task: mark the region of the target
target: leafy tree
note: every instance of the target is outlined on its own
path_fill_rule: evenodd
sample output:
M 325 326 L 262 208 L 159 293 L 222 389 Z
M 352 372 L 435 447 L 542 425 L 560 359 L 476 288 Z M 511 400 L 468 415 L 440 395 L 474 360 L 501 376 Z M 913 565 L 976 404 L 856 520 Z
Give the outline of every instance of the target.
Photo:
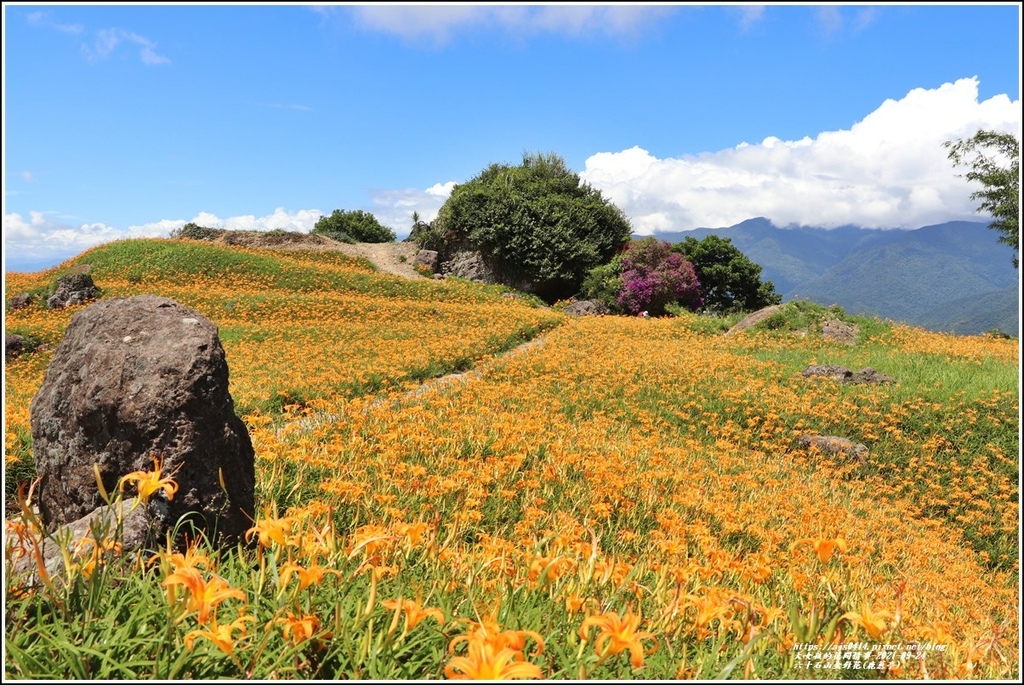
M 1012 134 L 980 130 L 970 138 L 956 142 L 948 141 L 943 145 L 949 149 L 948 158 L 956 165 L 965 165 L 972 169 L 964 176 L 969 180 L 981 183 L 984 188 L 971 194 L 972 200 L 981 200 L 979 209 L 988 212 L 994 218 L 989 227 L 1003 234 L 998 240 L 1013 248 L 1015 253 L 1019 252 L 1019 141 Z M 1019 259 L 1016 253 L 1013 258 L 1014 267 L 1019 267 Z
M 457 249 L 473 248 L 479 250 L 500 281 L 534 293 L 550 302 L 577 293 L 584 277 L 590 269 L 609 260 L 630 237 L 631 227 L 624 213 L 567 167 L 563 159 L 556 154 L 525 154 L 519 166 L 492 164 L 470 181 L 455 187 L 429 228 L 418 232 L 422 246 L 438 250 L 444 256 Z
M 752 261 L 733 245 L 730 238 L 709 235 L 700 240 L 687 236 L 673 248 L 682 253 L 692 263 L 700 284 L 705 310 L 720 314 L 756 310 L 771 305 L 781 303 L 781 295 L 775 292 L 773 281 L 761 282 L 761 267 Z
M 373 214 L 361 210 L 347 211 L 335 209 L 330 216 L 322 216 L 316 223 L 312 232 L 321 235 L 344 242 L 368 242 L 375 243 L 392 242 L 396 240 L 396 235 L 391 229 L 381 225 Z
M 691 263 L 680 253 L 673 250 L 671 244 L 652 237 L 630 243 L 622 257 L 622 287 L 617 300 L 618 307 L 634 315 L 646 311 L 651 315 L 663 314 L 667 305 L 676 302 L 689 309 L 697 309 L 701 307 L 700 285 Z

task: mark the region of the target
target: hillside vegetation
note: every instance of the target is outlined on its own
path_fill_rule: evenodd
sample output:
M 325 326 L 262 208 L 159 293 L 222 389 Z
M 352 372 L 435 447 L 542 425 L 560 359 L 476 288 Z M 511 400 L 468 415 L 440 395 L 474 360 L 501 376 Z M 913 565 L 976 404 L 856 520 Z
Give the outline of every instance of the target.
M 218 324 L 231 374 L 231 392 L 256 446 L 257 508 L 251 548 L 160 550 L 134 563 L 98 544 L 80 561 L 69 560 L 69 580 L 35 587 L 5 570 L 5 678 L 178 678 L 427 679 L 449 677 L 581 679 L 763 678 L 1014 678 L 1019 676 L 1018 341 L 983 336 L 956 337 L 863 318 L 856 345 L 832 343 L 800 324 L 810 305 L 789 309 L 770 326 L 723 336 L 728 321 L 685 313 L 673 318 L 571 317 L 491 287 L 456 281 L 402 280 L 335 252 L 274 252 L 185 241 L 136 240 L 105 245 L 41 274 L 7 274 L 7 295 L 44 287 L 75 265 L 87 264 L 105 299 L 152 292 L 194 307 Z M 7 328 L 43 345 L 6 365 L 6 486 L 32 475 L 28 404 L 73 312 L 32 307 L 8 313 Z M 813 363 L 875 368 L 900 380 L 896 385 L 839 385 L 798 375 Z M 797 446 L 800 433 L 836 434 L 869 446 L 864 467 Z M 8 521 L 7 560 L 31 545 L 28 526 Z M 224 591 L 203 595 L 177 586 L 186 567 Z M 477 368 L 457 383 L 430 383 L 432 377 Z M 506 356 L 499 354 L 539 335 L 538 343 Z M 806 646 L 839 657 L 814 660 Z

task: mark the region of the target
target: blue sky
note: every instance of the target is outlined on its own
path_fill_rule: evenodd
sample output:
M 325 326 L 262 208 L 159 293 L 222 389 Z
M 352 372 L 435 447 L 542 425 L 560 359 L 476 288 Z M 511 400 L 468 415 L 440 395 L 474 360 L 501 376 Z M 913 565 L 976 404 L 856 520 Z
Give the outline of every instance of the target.
M 350 5 L 113 5 L 4 3 L 4 271 L 47 267 L 100 242 L 126 237 L 164 235 L 188 221 L 219 227 L 310 230 L 318 217 L 340 208 L 369 210 L 401 236 L 408 234 L 413 210 L 431 220 L 454 184 L 467 181 L 493 162 L 519 163 L 525 151 L 554 152 L 624 210 L 638 233 L 725 226 L 762 215 L 781 225 L 916 227 L 956 219 L 978 219 L 968 185 L 949 164 L 941 142 L 987 128 L 1020 133 L 1020 5 L 837 5 Z

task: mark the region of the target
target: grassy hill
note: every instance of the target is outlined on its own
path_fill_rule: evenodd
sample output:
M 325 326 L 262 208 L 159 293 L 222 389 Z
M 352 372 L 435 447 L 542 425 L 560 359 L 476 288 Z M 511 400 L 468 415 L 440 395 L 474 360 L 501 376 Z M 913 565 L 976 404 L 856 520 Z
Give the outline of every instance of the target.
M 456 676 L 591 679 L 920 677 L 921 661 L 893 656 L 882 670 L 841 662 L 835 669 L 812 671 L 795 645 L 933 643 L 923 663 L 931 677 L 1012 679 L 1019 674 L 1018 341 L 988 337 L 958 337 L 852 316 L 862 332 L 853 347 L 825 341 L 813 323 L 842 312 L 792 304 L 766 327 L 724 336 L 723 321 L 691 315 L 663 318 L 571 317 L 474 283 L 401 280 L 336 253 L 282 253 L 188 242 L 139 240 L 102 246 L 42 274 L 7 274 L 7 295 L 49 286 L 59 274 L 87 263 L 105 298 L 144 293 L 166 295 L 201 311 L 219 326 L 231 372 L 231 390 L 256 447 L 258 513 L 248 549 L 154 550 L 149 564 L 134 562 L 97 545 L 69 558 L 68 580 L 35 586 L 5 571 L 5 677 L 26 679 L 151 678 L 431 679 Z M 7 314 L 6 326 L 44 344 L 5 365 L 6 483 L 31 473 L 28 403 L 73 311 L 50 312 L 38 305 Z M 900 380 L 893 386 L 848 386 L 806 379 L 798 373 L 810 363 L 875 368 Z M 868 445 L 869 463 L 844 462 L 798 445 L 801 433 L 831 434 Z M 11 523 L 7 557 L 33 550 L 33 526 Z M 430 382 L 435 375 L 475 368 L 457 383 Z M 504 357 L 499 353 L 539 334 L 539 343 Z

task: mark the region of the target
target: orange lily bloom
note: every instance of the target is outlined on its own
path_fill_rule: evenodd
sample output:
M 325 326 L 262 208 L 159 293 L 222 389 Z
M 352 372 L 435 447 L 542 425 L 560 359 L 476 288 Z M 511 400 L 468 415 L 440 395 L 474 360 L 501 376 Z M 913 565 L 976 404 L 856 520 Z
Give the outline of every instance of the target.
M 193 568 L 186 568 L 167 577 L 163 582 L 164 587 L 171 587 L 177 585 L 183 585 L 191 591 L 188 603 L 188 611 L 199 611 L 198 621 L 205 625 L 217 604 L 229 598 L 236 598 L 245 601 L 246 595 L 242 590 L 233 588 L 222 578 L 214 576 L 208 581 L 204 580 L 199 571 Z
M 872 611 L 866 601 L 862 606 L 862 610 L 860 613 L 851 611 L 844 614 L 840 620 L 848 620 L 862 627 L 869 636 L 877 640 L 889 629 L 884 619 L 893 619 L 893 613 L 884 610 L 878 611 Z
M 493 646 L 499 650 L 505 648 L 511 649 L 517 659 L 525 661 L 524 651 L 527 637 L 532 638 L 537 644 L 537 650 L 530 655 L 535 656 L 543 652 L 544 648 L 544 641 L 540 634 L 531 630 L 510 630 L 502 631 L 499 625 L 493 620 L 484 619 L 472 633 L 454 637 L 449 645 L 449 652 L 454 654 L 456 645 L 464 641 L 470 642 L 477 641 L 486 643 Z
M 185 634 L 184 643 L 187 649 L 192 650 L 196 639 L 202 637 L 210 640 L 222 651 L 229 655 L 233 654 L 233 650 L 235 643 L 234 632 L 239 631 L 242 637 L 248 632 L 244 623 L 256 621 L 252 616 L 242 616 L 228 625 L 221 626 L 217 624 L 215 616 L 207 630 L 198 629 Z
M 307 569 L 295 562 L 290 562 L 282 566 L 281 570 L 279 583 L 281 588 L 286 587 L 292 575 L 297 575 L 299 578 L 299 591 L 303 590 L 313 583 L 320 583 L 325 575 L 332 573 L 340 577 L 341 573 L 337 570 L 327 569 L 321 566 L 314 564 Z
M 840 551 L 844 553 L 847 551 L 847 544 L 843 538 L 839 537 L 832 539 L 820 538 L 805 538 L 800 540 L 795 544 L 810 544 L 821 563 L 825 563 L 829 561 L 834 554 L 836 550 Z
M 521 654 L 507 647 L 499 647 L 495 644 L 484 639 L 469 639 L 467 655 L 454 657 L 445 667 L 445 676 L 450 679 L 502 680 L 509 679 L 539 679 L 544 677 L 539 667 L 532 663 L 520 659 Z
M 145 504 L 151 496 L 160 491 L 164 492 L 168 500 L 172 500 L 178 489 L 178 485 L 171 476 L 161 477 L 162 466 L 158 458 L 154 457 L 154 471 L 136 471 L 121 477 L 119 481 L 119 488 L 122 493 L 126 484 L 134 483 L 137 489 L 139 500 Z
M 271 623 L 279 623 L 283 624 L 282 632 L 285 639 L 290 639 L 293 644 L 297 645 L 309 639 L 320 630 L 320 622 L 317 616 L 313 615 L 301 616 L 297 616 L 290 611 L 286 611 L 286 616 L 277 619 Z
M 271 542 L 275 542 L 282 546 L 286 545 L 288 536 L 290 535 L 294 521 L 292 517 L 278 518 L 264 518 L 258 522 L 246 532 L 245 537 L 247 542 L 251 540 L 254 533 L 258 536 L 259 544 L 264 547 L 271 547 Z
M 386 608 L 392 610 L 402 610 L 405 614 L 405 621 L 404 632 L 409 632 L 420 622 L 426 618 L 433 616 L 442 626 L 445 622 L 445 618 L 443 612 L 438 608 L 422 608 L 419 601 L 413 600 L 386 600 L 381 603 Z
M 617 613 L 610 611 L 598 616 L 592 616 L 584 620 L 579 630 L 580 638 L 589 641 L 587 629 L 592 626 L 598 627 L 600 631 L 594 641 L 596 654 L 603 656 L 614 655 L 629 649 L 631 663 L 634 668 L 640 668 L 643 664 L 645 650 L 641 640 L 649 639 L 654 641 L 654 647 L 650 653 L 657 650 L 657 641 L 654 635 L 647 631 L 637 631 L 641 617 L 633 614 L 631 609 L 627 609 L 626 614 L 620 617 Z

